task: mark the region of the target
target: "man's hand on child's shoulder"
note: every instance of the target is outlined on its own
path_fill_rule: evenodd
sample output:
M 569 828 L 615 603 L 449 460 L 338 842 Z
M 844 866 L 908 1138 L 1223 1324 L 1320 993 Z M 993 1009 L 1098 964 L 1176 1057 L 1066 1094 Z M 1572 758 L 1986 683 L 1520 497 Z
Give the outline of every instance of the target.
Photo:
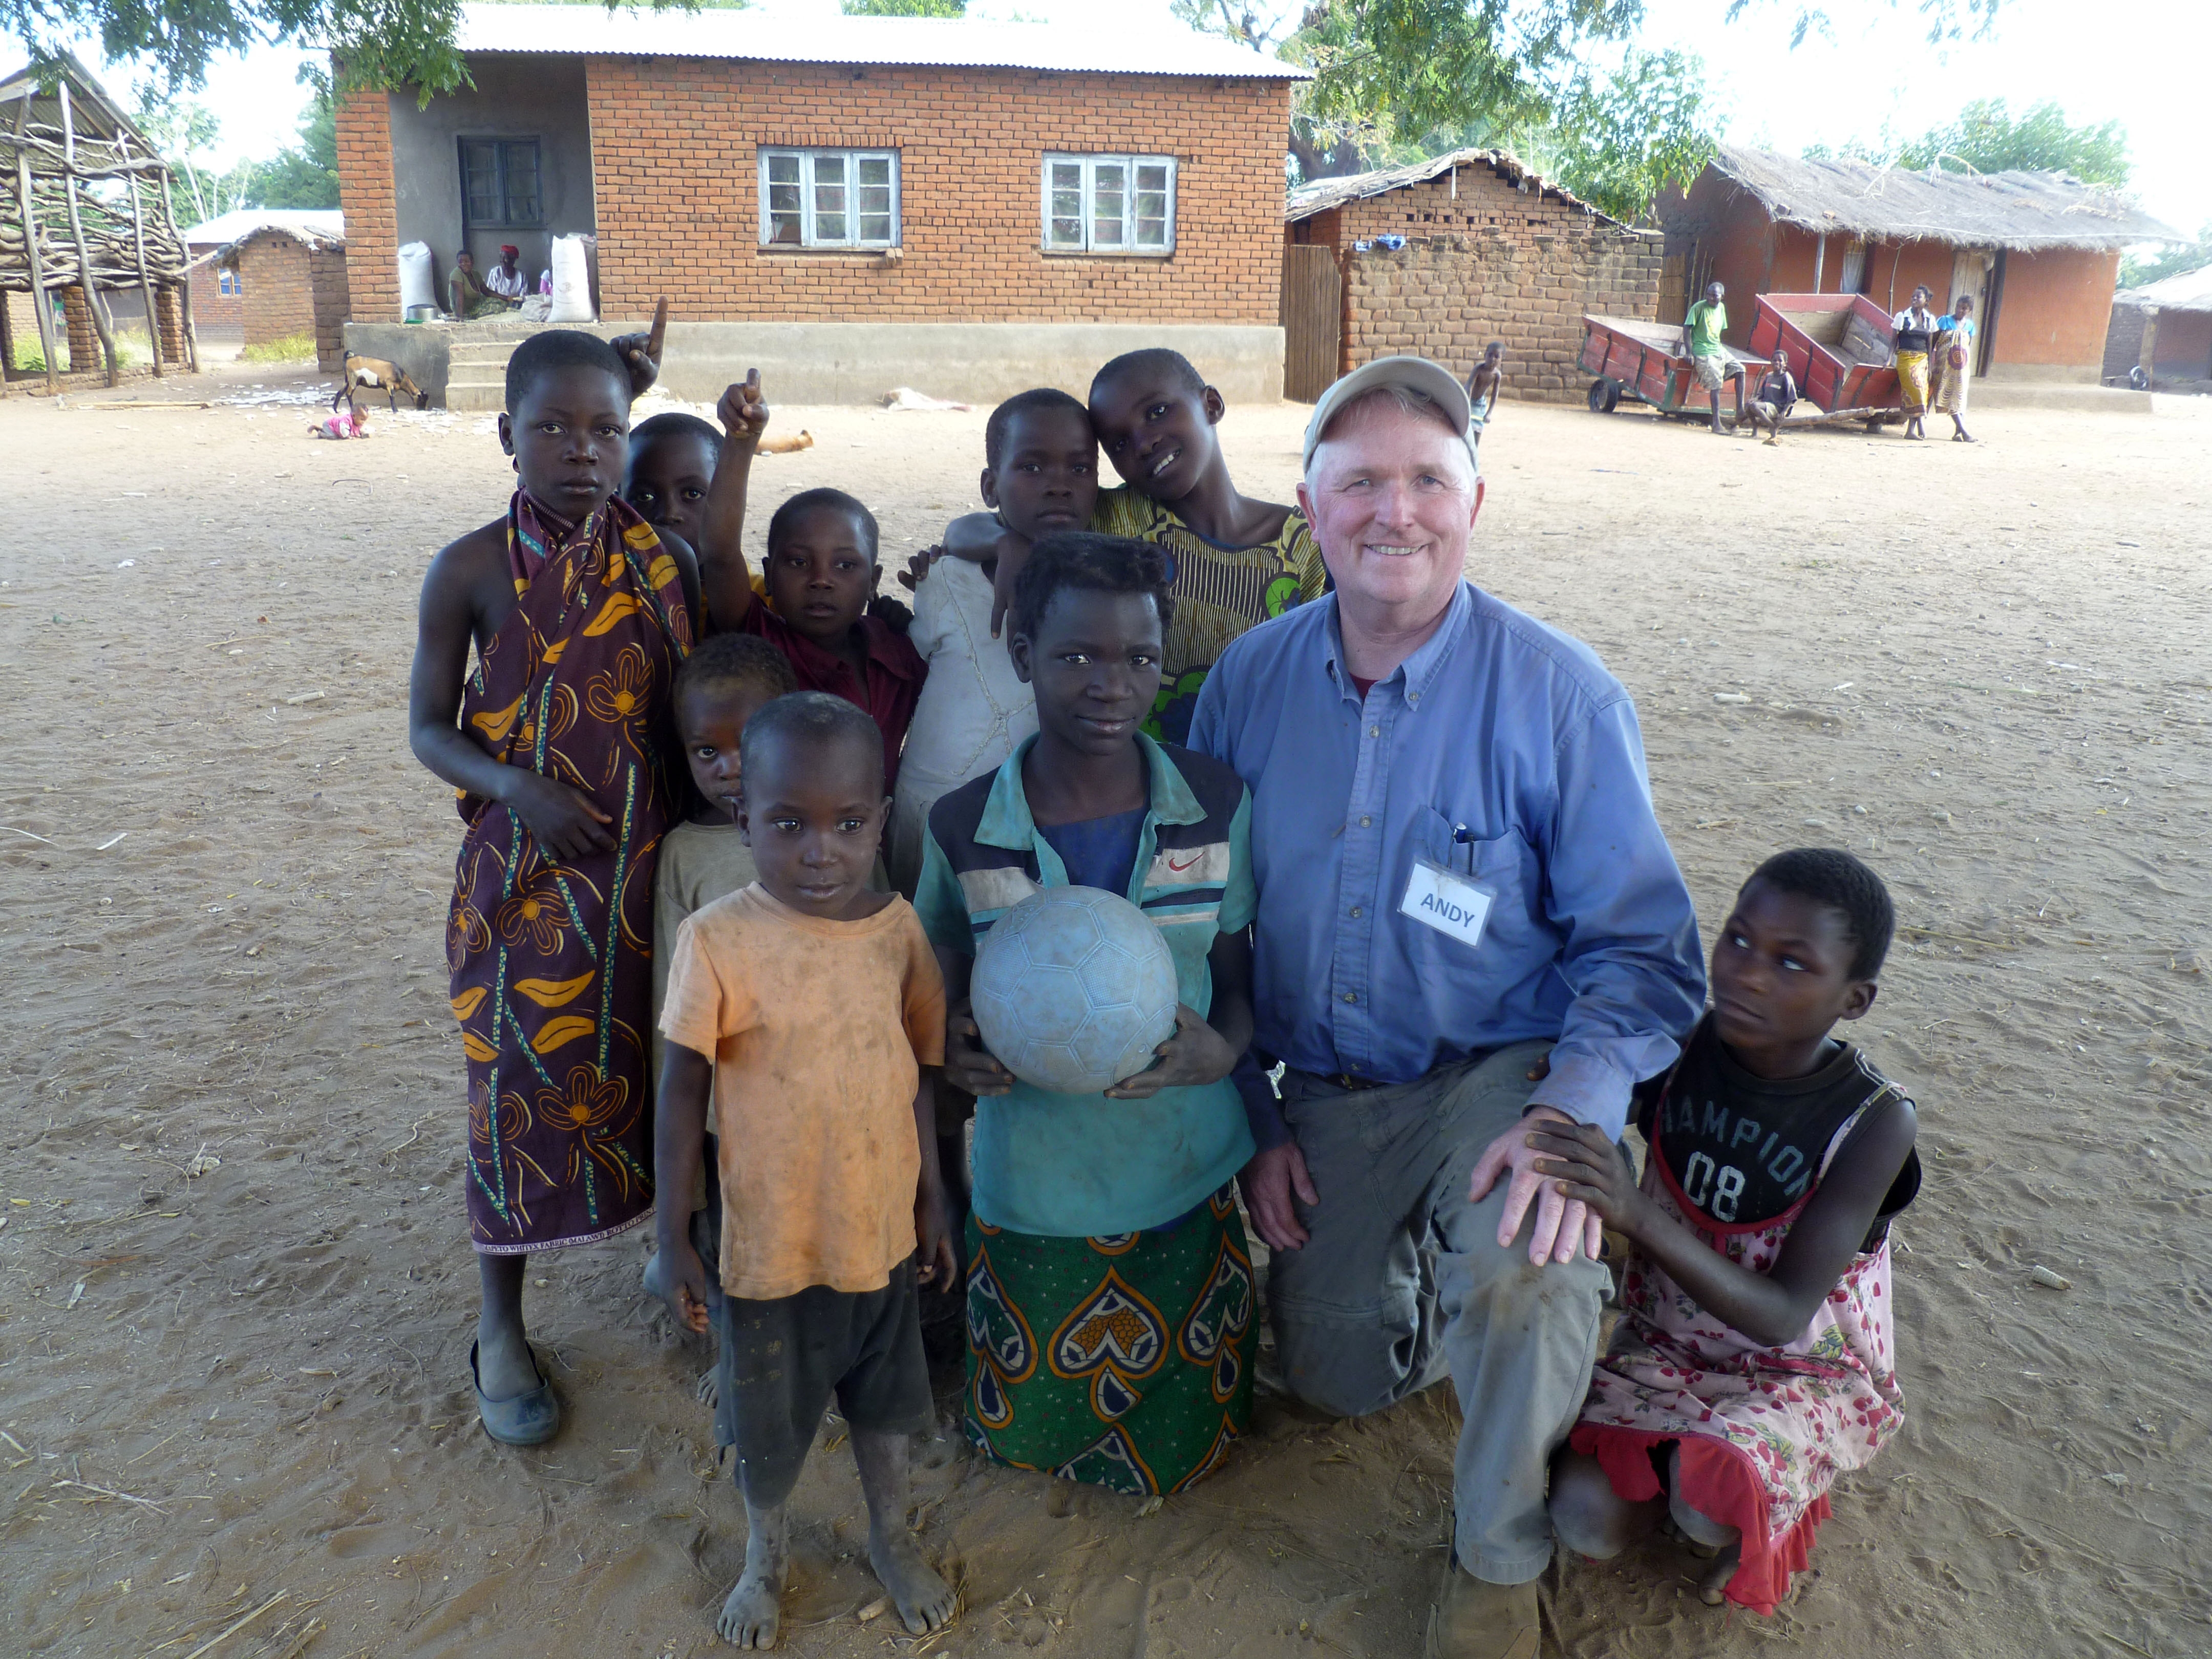
M 728 386 L 718 404 L 717 415 L 730 443 L 757 447 L 770 419 L 770 410 L 764 400 L 758 368 L 750 367 L 745 380 Z

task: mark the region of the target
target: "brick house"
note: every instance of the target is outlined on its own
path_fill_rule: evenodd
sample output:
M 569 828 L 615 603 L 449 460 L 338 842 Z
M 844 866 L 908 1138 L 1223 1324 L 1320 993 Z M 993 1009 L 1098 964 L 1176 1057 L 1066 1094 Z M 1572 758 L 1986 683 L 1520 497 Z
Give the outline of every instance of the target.
M 343 329 L 349 310 L 346 243 L 339 212 L 269 212 L 252 216 L 258 220 L 210 262 L 212 269 L 232 278 L 232 295 L 238 304 L 243 344 L 249 347 L 306 335 L 313 336 L 319 368 L 334 373 L 343 367 Z
M 1848 160 L 1808 160 L 1723 144 L 1687 191 L 1668 191 L 1656 205 L 1670 257 L 1682 261 L 1692 297 L 1714 279 L 1729 288 L 1731 344 L 1747 343 L 1757 293 L 1860 293 L 1892 313 L 1905 307 L 1916 286 L 1929 287 L 1940 309 L 1954 295 L 1975 295 L 1979 322 L 1976 374 L 1995 380 L 2095 383 L 2100 379 L 2121 248 L 2143 241 L 2186 240 L 2110 190 L 2084 185 L 2064 173 L 2018 171 L 1976 175 L 1885 168 Z
M 427 242 L 441 289 L 462 246 L 487 265 L 511 241 L 534 278 L 557 234 L 594 233 L 602 327 L 611 332 L 671 301 L 668 382 L 679 397 L 713 398 L 726 379 L 759 363 L 774 395 L 793 401 L 867 401 L 897 384 L 980 401 L 1042 382 L 1082 390 L 1103 358 L 1142 343 L 1176 344 L 1236 398 L 1279 396 L 1279 200 L 1291 86 L 1304 72 L 1218 39 L 910 18 L 781 16 L 757 10 L 611 14 L 595 6 L 464 4 L 458 40 L 475 86 L 421 103 L 414 89 L 349 95 L 338 109 L 339 164 L 359 349 L 388 346 L 434 391 L 459 374 L 451 353 L 512 324 L 391 327 L 400 321 L 397 248 Z
M 222 265 L 217 256 L 253 232 L 269 226 L 295 225 L 317 235 L 343 240 L 343 215 L 339 210 L 240 209 L 190 226 L 183 234 L 191 262 L 191 295 L 196 327 L 222 334 L 237 334 L 244 327 L 243 276 L 234 265 Z
M 2212 265 L 2178 274 L 2115 296 L 2101 371 L 2106 384 L 2126 382 L 2136 368 L 2157 390 L 2212 390 Z
M 1286 395 L 1311 400 L 1338 374 L 1379 356 L 1407 352 L 1427 356 L 1465 375 L 1492 338 L 1507 343 L 1506 396 L 1536 401 L 1571 401 L 1580 397 L 1577 364 L 1585 312 L 1644 319 L 1656 315 L 1662 260 L 1659 236 L 1623 225 L 1528 171 L 1507 152 L 1469 149 L 1402 167 L 1318 180 L 1289 191 L 1285 208 L 1285 267 L 1282 310 L 1286 332 Z

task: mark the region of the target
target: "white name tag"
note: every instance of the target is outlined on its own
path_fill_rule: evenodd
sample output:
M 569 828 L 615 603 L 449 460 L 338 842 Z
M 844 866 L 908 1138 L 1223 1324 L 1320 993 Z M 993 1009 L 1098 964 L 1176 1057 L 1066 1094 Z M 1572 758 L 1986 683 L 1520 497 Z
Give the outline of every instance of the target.
M 1402 914 L 1473 948 L 1479 946 L 1493 896 L 1469 878 L 1444 869 L 1425 859 L 1416 859 L 1400 908 Z

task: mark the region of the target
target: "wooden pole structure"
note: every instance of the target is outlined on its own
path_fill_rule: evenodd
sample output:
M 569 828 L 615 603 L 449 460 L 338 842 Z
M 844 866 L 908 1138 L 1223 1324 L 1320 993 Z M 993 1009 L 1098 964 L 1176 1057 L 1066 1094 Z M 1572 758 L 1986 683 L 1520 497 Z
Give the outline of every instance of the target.
M 50 394 L 58 393 L 58 352 L 51 307 L 43 282 L 43 271 L 37 237 L 31 173 L 27 153 L 23 144 L 30 106 L 32 87 L 27 81 L 21 97 L 15 125 L 19 198 L 23 218 L 26 253 L 32 295 Z
M 189 373 L 198 374 L 201 369 L 191 301 L 190 248 L 184 242 L 181 231 L 175 218 L 166 170 L 160 182 L 161 207 L 172 237 L 185 258 L 185 272 L 179 286 L 179 304 Z
M 64 189 L 71 233 L 76 243 L 81 287 L 106 360 L 106 383 L 111 388 L 119 384 L 119 366 L 112 328 L 93 277 L 89 244 L 85 238 L 78 200 L 74 131 L 68 82 L 65 76 L 59 83 L 59 102 L 64 133 Z
M 2159 312 L 2159 307 L 2147 305 L 2142 307 L 2144 316 L 2139 355 L 2139 364 L 2143 374 L 2146 389 L 2154 388 L 2154 366 Z
M 131 174 L 125 182 L 131 198 L 135 246 L 148 332 L 152 355 L 152 369 L 156 379 L 164 377 L 162 343 L 155 291 L 146 258 L 143 215 L 139 178 Z M 128 140 L 118 135 L 115 147 L 128 159 Z

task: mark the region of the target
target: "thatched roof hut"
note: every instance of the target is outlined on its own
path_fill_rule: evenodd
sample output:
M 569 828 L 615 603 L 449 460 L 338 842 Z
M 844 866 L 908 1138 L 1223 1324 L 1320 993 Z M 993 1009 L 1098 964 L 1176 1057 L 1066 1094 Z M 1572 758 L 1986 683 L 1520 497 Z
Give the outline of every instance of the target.
M 1804 158 L 1724 144 L 1686 191 L 1669 191 L 1657 204 L 1670 263 L 1679 260 L 1686 292 L 1692 295 L 1717 279 L 1728 287 L 1731 342 L 1747 336 L 1758 293 L 1857 293 L 1897 312 L 1924 285 L 1942 307 L 1954 297 L 1972 299 L 1979 319 L 1976 372 L 2000 378 L 2095 382 L 2100 370 L 2121 248 L 2133 244 L 2188 240 L 2117 191 L 2058 173 L 2014 171 L 1979 174 L 1885 167 L 1854 160 Z
M 52 64 L 33 64 L 0 81 L 0 289 L 33 295 L 50 387 L 58 387 L 58 346 L 49 294 L 75 290 L 81 295 L 106 356 L 109 385 L 119 377 L 114 330 L 103 295 L 130 289 L 144 301 L 156 373 L 161 373 L 165 333 L 181 334 L 182 355 L 191 356 L 185 250 L 168 203 L 169 169 L 152 143 L 75 58 L 64 52 Z M 165 331 L 160 293 L 169 295 L 170 315 L 181 315 L 180 326 Z

